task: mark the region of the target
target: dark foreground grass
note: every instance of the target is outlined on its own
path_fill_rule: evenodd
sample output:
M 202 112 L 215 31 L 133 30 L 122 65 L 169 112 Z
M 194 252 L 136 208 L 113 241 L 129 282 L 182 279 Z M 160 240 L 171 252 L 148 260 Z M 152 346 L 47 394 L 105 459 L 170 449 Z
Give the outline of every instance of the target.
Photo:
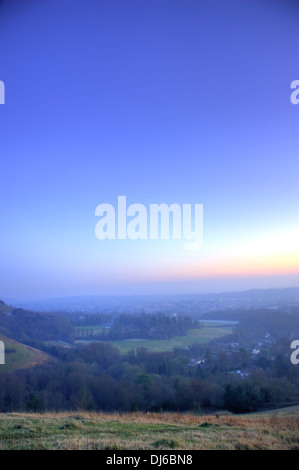
M 41 414 L 17 413 L 0 414 L 0 450 L 35 450 L 39 449 L 52 450 L 166 450 L 174 449 L 179 450 L 218 450 L 222 449 L 237 450 L 257 449 L 261 450 L 272 449 L 299 450 L 299 407 L 292 408 L 270 413 L 243 415 L 238 416 L 225 413 L 216 415 L 201 416 L 189 413 L 126 413 L 122 414 L 112 413 L 45 413 Z

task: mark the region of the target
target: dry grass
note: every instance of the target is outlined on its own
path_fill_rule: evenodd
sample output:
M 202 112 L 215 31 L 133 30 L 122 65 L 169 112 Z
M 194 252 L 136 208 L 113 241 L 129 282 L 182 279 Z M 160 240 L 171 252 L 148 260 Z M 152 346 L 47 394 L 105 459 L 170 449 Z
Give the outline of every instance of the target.
M 135 450 L 167 450 L 172 449 L 181 450 L 185 449 L 192 450 L 234 450 L 299 449 L 299 406 L 291 409 L 280 410 L 275 412 L 235 416 L 224 412 L 206 416 L 189 413 L 89 413 L 85 412 L 73 413 L 12 413 L 0 415 L 0 449 L 50 449 L 81 450 L 85 449 L 110 450 L 120 450 L 124 449 Z

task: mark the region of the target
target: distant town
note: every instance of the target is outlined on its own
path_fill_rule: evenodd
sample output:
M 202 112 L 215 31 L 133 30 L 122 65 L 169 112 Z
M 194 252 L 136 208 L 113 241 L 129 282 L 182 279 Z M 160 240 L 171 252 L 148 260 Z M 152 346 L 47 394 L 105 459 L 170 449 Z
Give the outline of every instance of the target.
M 82 312 L 86 314 L 103 313 L 115 314 L 128 313 L 159 313 L 185 315 L 191 316 L 192 318 L 201 316 L 208 313 L 220 311 L 226 311 L 238 309 L 262 308 L 275 309 L 284 308 L 282 309 L 287 310 L 299 305 L 299 288 L 293 287 L 294 288 L 271 289 L 255 289 L 238 292 L 210 293 L 198 294 L 174 295 L 147 295 L 125 296 L 77 296 L 57 298 L 45 300 L 41 300 L 23 301 L 11 299 L 4 299 L 6 303 L 14 305 L 15 307 L 26 308 L 38 311 L 53 312 Z

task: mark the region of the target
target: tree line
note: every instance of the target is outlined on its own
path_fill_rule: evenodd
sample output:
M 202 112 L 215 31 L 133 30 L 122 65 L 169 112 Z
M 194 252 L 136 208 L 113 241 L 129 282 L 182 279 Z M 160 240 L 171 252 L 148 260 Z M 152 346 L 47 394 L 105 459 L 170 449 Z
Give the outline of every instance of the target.
M 206 351 L 207 362 L 205 367 L 190 365 L 190 352 L 181 350 L 169 352 L 154 353 L 142 348 L 130 351 L 123 355 L 109 343 L 92 343 L 86 346 L 70 349 L 56 346 L 50 348 L 57 361 L 14 372 L 0 374 L 0 412 L 27 410 L 34 411 L 82 410 L 125 411 L 194 411 L 227 409 L 235 413 L 253 411 L 287 402 L 299 402 L 299 368 L 291 364 L 283 345 L 278 344 L 274 361 L 270 364 L 258 365 L 247 378 L 242 378 L 235 374 L 225 373 L 219 368 L 218 359 Z

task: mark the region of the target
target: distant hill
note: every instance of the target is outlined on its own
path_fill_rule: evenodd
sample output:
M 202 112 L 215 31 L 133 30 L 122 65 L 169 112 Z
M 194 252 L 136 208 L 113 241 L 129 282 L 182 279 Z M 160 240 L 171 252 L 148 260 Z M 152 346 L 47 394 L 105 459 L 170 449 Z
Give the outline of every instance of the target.
M 222 307 L 220 303 L 234 304 L 237 307 L 241 308 L 250 306 L 261 307 L 269 305 L 278 306 L 289 303 L 299 305 L 299 287 L 291 287 L 289 288 L 257 289 L 242 291 L 234 291 L 214 293 L 183 294 L 147 295 L 106 295 L 74 296 L 48 299 L 27 301 L 9 301 L 16 306 L 33 310 L 45 312 L 78 312 L 91 313 L 121 311 L 128 311 L 155 307 L 162 312 L 169 303 L 177 307 L 185 302 L 199 303 L 212 302 L 216 302 L 218 307 Z
M 1 313 L 5 314 L 10 315 L 12 310 L 12 307 L 10 307 L 3 302 L 4 301 L 0 300 L 0 315 Z
M 5 348 L 5 364 L 0 364 L 0 372 L 9 372 L 34 366 L 43 363 L 47 361 L 51 361 L 56 360 L 49 355 L 37 349 L 27 346 L 16 341 L 12 339 L 0 334 L 0 341 L 4 342 Z
M 36 346 L 38 342 L 51 340 L 72 341 L 74 333 L 74 329 L 69 320 L 62 316 L 55 314 L 36 312 L 33 311 L 6 305 L 3 301 L 0 301 L 0 334 L 31 346 Z

